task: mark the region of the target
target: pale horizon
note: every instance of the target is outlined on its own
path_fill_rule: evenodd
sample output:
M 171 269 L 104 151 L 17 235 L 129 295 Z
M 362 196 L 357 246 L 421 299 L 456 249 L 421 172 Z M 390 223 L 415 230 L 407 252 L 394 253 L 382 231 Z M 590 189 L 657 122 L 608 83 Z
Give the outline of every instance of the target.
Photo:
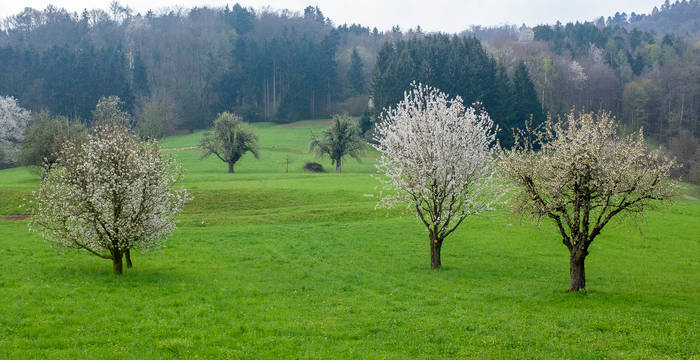
M 487 26 L 510 25 L 525 25 L 532 26 L 560 22 L 591 21 L 600 16 L 611 16 L 618 12 L 633 13 L 651 13 L 654 6 L 660 6 L 663 2 L 659 0 L 630 0 L 608 1 L 599 0 L 583 1 L 540 0 L 529 1 L 519 0 L 514 1 L 496 0 L 487 3 L 471 0 L 457 2 L 446 0 L 435 0 L 428 3 L 416 0 L 403 1 L 399 7 L 395 1 L 379 1 L 359 0 L 349 4 L 344 2 L 323 0 L 312 1 L 304 0 L 251 0 L 238 2 L 243 6 L 261 9 L 268 6 L 277 10 L 286 9 L 301 13 L 306 6 L 318 6 L 326 17 L 330 17 L 335 25 L 356 23 L 383 31 L 388 30 L 398 24 L 403 31 L 420 26 L 426 32 L 438 32 L 457 33 L 475 25 Z M 19 2 L 0 2 L 0 19 L 19 13 L 26 7 L 30 7 L 41 10 L 50 4 L 79 14 L 83 9 L 99 8 L 108 11 L 110 0 L 98 0 L 94 1 L 82 0 L 28 0 Z M 236 3 L 222 0 L 156 0 L 146 1 L 126 0 L 119 2 L 133 9 L 135 13 L 143 14 L 149 10 L 157 11 L 166 8 L 218 7 L 231 6 Z

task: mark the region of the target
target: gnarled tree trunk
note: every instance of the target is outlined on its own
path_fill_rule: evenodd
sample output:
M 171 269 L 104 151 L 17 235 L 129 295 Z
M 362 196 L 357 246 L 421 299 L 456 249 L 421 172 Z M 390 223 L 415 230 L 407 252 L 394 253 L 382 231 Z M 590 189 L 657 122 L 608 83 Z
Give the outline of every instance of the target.
M 431 264 L 431 269 L 437 269 L 441 267 L 441 253 L 442 239 L 437 238 L 431 234 L 430 237 Z
M 132 268 L 133 265 L 131 260 L 130 253 L 130 249 L 127 249 L 125 253 L 126 262 L 127 268 Z
M 115 274 L 122 274 L 123 272 L 123 265 L 122 261 L 123 255 L 122 253 L 117 251 L 113 251 L 112 253 L 113 265 L 113 270 Z
M 340 174 L 341 172 L 341 159 L 338 159 L 336 162 L 336 173 Z
M 572 292 L 585 290 L 586 283 L 585 276 L 585 268 L 584 263 L 587 255 L 587 251 L 583 249 L 579 249 L 575 247 L 570 253 L 570 287 L 568 291 Z
M 230 162 L 228 164 L 228 172 L 230 173 L 234 173 L 234 163 Z

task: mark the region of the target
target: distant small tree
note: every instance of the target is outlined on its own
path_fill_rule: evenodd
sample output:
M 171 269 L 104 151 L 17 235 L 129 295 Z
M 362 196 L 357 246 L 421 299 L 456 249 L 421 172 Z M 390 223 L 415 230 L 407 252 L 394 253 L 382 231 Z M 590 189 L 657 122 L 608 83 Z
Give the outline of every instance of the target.
M 139 107 L 136 118 L 136 124 L 135 128 L 139 135 L 144 139 L 158 139 L 163 137 L 175 129 L 176 124 L 180 123 L 179 116 L 174 100 L 167 96 L 160 94 L 153 94 L 149 100 Z
M 675 162 L 666 160 L 659 151 L 648 151 L 644 143 L 643 132 L 622 137 L 618 124 L 607 112 L 596 115 L 589 113 L 576 114 L 572 111 L 561 121 L 547 120 L 540 129 L 531 129 L 520 134 L 513 149 L 504 152 L 501 161 L 503 174 L 516 185 L 517 189 L 512 200 L 513 209 L 521 213 L 550 218 L 556 224 L 564 244 L 570 252 L 570 291 L 584 290 L 586 285 L 584 262 L 589 253 L 589 247 L 613 217 L 622 213 L 641 213 L 656 201 L 666 200 L 676 192 L 677 184 L 669 178 L 669 172 Z
M 383 191 L 378 207 L 390 208 L 402 204 L 415 211 L 417 216 L 427 229 L 430 242 L 431 268 L 441 268 L 441 249 L 444 239 L 449 235 L 468 217 L 493 209 L 503 192 L 494 182 L 495 129 L 492 121 L 485 112 L 478 112 L 473 107 L 465 108 L 460 97 L 448 99 L 447 95 L 434 88 L 414 83 L 412 90 L 404 94 L 404 99 L 394 108 L 388 110 L 381 116 L 376 128 L 375 148 L 382 154 L 377 165 L 380 180 L 388 188 Z
M 341 166 L 343 157 L 350 156 L 359 161 L 364 142 L 360 136 L 358 127 L 350 119 L 347 115 L 334 115 L 332 126 L 323 131 L 323 138 L 319 139 L 313 133 L 310 145 L 310 151 L 316 151 L 319 156 L 328 155 L 333 163 L 336 167 L 336 173 L 341 173 Z
M 368 107 L 363 113 L 360 119 L 360 123 L 359 124 L 361 135 L 365 135 L 371 130 L 373 126 L 372 116 L 372 112 Z
M 163 137 L 165 130 L 166 123 L 164 113 L 157 102 L 153 101 L 145 103 L 139 114 L 137 123 L 136 124 L 136 130 L 142 139 L 159 139 Z
M 288 173 L 289 171 L 289 164 L 290 164 L 295 160 L 288 155 L 286 155 L 283 160 L 283 161 L 285 165 L 285 172 Z
M 95 109 L 93 112 L 93 124 L 99 124 L 109 122 L 123 126 L 130 129 L 132 125 L 132 119 L 128 112 L 122 109 L 124 105 L 118 96 L 110 96 L 108 97 L 102 97 L 97 104 Z
M 227 112 L 223 112 L 215 119 L 213 132 L 208 132 L 203 135 L 200 145 L 203 151 L 202 159 L 213 154 L 217 156 L 220 160 L 228 164 L 228 173 L 234 173 L 234 165 L 246 152 L 250 152 L 257 158 L 260 156 L 257 148 L 258 137 L 248 125 L 243 122 L 237 115 Z
M 20 145 L 24 138 L 25 130 L 30 120 L 30 112 L 20 107 L 14 97 L 6 97 L 0 96 L 0 162 L 6 162 L 13 163 L 17 161 L 17 157 L 20 147 Z
M 36 194 L 31 206 L 32 216 L 29 226 L 33 230 L 41 233 L 44 238 L 61 246 L 85 250 L 99 257 L 112 260 L 114 273 L 122 274 L 122 256 L 127 255 L 127 266 L 131 265 L 130 248 L 153 249 L 159 247 L 163 240 L 175 227 L 175 218 L 188 198 L 186 189 L 174 190 L 173 185 L 180 179 L 182 170 L 172 157 L 162 158 L 157 142 L 141 142 L 123 126 L 112 122 L 99 124 L 87 141 L 81 144 L 65 143 L 58 158 L 58 163 L 47 175 Z
M 47 109 L 33 115 L 32 120 L 26 131 L 25 137 L 22 144 L 21 159 L 21 164 L 26 165 L 43 166 L 46 171 L 50 170 L 57 161 L 62 146 L 66 141 L 71 141 L 75 144 L 81 144 L 86 137 L 84 125 L 76 121 L 72 121 L 63 116 L 52 116 Z

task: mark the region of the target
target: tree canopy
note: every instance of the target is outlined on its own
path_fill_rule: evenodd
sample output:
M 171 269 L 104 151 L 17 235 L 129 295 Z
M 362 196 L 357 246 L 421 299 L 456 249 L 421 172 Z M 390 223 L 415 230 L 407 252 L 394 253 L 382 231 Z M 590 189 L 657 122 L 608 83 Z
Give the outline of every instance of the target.
M 250 152 L 257 158 L 259 157 L 257 145 L 258 137 L 254 132 L 247 124 L 243 123 L 239 116 L 228 112 L 222 112 L 214 122 L 213 131 L 207 132 L 202 136 L 200 144 L 203 152 L 202 158 L 214 155 L 222 161 L 227 163 L 229 167 L 229 173 L 234 173 L 234 165 L 245 153 Z
M 332 163 L 336 165 L 336 172 L 340 174 L 341 170 L 342 159 L 346 156 L 351 156 L 360 162 L 360 154 L 363 148 L 364 142 L 360 136 L 358 126 L 345 115 L 334 115 L 332 125 L 323 131 L 323 136 L 319 138 L 312 134 L 312 138 L 310 144 L 310 151 L 316 151 L 319 156 L 327 155 L 331 158 Z

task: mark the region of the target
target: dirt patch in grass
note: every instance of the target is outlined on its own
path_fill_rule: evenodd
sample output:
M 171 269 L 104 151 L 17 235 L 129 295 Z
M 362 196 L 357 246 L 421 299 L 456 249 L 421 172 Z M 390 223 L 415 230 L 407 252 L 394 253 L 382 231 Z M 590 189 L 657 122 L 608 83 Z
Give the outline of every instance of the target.
M 163 148 L 163 150 L 173 151 L 177 151 L 194 150 L 201 150 L 201 147 L 199 146 L 192 146 L 190 147 L 185 147 L 167 148 Z
M 308 120 L 278 125 L 278 127 L 282 127 L 293 128 L 297 127 L 316 126 L 320 126 L 331 125 L 332 123 L 332 119 L 325 119 L 321 120 Z
M 19 214 L 17 215 L 4 215 L 3 218 L 4 220 L 11 221 L 19 221 L 24 220 L 30 216 L 27 214 Z

